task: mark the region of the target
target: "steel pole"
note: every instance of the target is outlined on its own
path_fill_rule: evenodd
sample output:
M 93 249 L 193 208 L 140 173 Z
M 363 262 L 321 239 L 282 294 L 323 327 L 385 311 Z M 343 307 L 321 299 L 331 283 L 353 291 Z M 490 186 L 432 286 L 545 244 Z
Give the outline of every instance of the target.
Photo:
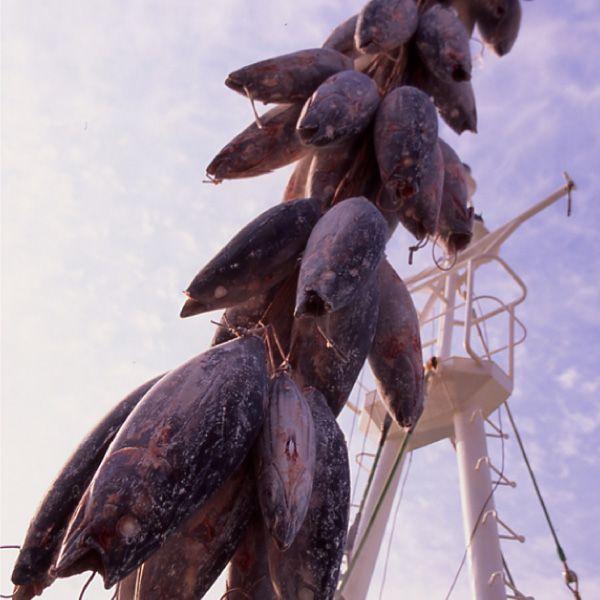
M 477 600 L 506 600 L 506 594 L 503 575 L 503 569 L 494 502 L 486 438 L 483 420 L 480 410 L 469 409 L 455 413 L 454 424 L 464 530 L 468 553 L 471 575 L 471 586 L 473 598 Z

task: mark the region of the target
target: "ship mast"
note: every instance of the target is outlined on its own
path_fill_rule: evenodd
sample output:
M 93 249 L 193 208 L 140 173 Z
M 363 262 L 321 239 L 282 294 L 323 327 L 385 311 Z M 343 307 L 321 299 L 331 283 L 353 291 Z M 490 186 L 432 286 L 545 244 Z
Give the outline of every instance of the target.
M 429 365 L 426 408 L 414 432 L 407 440 L 406 433 L 394 424 L 382 447 L 367 494 L 345 573 L 342 578 L 338 595 L 345 600 L 364 600 L 367 596 L 405 459 L 409 452 L 446 438 L 452 440 L 456 450 L 464 533 L 469 565 L 472 597 L 478 600 L 503 600 L 507 598 L 525 598 L 505 576 L 499 539 L 525 541 L 500 518 L 494 502 L 494 491 L 500 485 L 516 486 L 490 459 L 486 437 L 507 437 L 488 418 L 507 401 L 513 391 L 515 347 L 526 339 L 526 328 L 516 315 L 516 307 L 526 299 L 527 286 L 499 254 L 502 245 L 520 225 L 565 196 L 569 196 L 575 185 L 566 173 L 567 183 L 553 193 L 493 232 L 489 233 L 481 221 L 477 223 L 473 244 L 445 271 L 433 265 L 405 281 L 413 297 L 421 296 L 419 317 L 424 348 L 434 348 L 435 361 Z M 476 291 L 476 274 L 484 264 L 499 270 L 498 275 L 512 282 L 519 293 L 509 301 Z M 374 390 L 367 395 L 361 417 L 361 429 L 376 439 L 382 428 L 386 410 Z M 503 340 L 493 346 L 483 333 L 487 321 L 506 316 Z M 486 299 L 493 308 L 477 313 L 479 301 Z M 428 339 L 426 333 L 430 325 L 436 325 L 437 334 Z M 486 433 L 486 421 L 492 428 Z

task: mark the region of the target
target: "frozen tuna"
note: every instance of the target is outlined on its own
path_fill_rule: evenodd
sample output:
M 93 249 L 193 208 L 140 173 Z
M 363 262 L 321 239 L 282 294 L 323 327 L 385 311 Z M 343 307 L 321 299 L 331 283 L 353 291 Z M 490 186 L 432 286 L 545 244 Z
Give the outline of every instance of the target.
M 322 600 L 330 600 L 334 597 L 344 550 L 348 523 L 350 494 L 350 476 L 346 445 L 344 436 L 322 395 L 316 390 L 308 390 L 307 395 L 313 416 L 317 445 L 314 481 L 308 514 L 293 544 L 283 553 L 272 540 L 268 541 L 268 559 L 273 585 L 280 599 L 292 599 L 312 598 Z
M 210 498 L 205 505 L 183 523 L 148 560 L 119 584 L 118 600 L 172 600 L 193 600 L 202 598 L 229 562 L 242 538 L 256 509 L 255 489 L 251 465 L 244 463 Z
M 258 62 L 235 71 L 229 75 L 225 82 L 228 87 L 254 100 L 259 100 L 264 102 L 291 103 L 303 101 L 326 79 L 331 75 L 339 71 L 353 68 L 352 60 L 335 50 L 328 48 L 318 48 L 299 51 Z
M 412 0 L 370 0 L 363 8 L 358 17 L 355 34 L 355 46 L 364 53 L 371 54 L 382 52 L 388 52 L 404 44 L 412 37 L 416 30 L 418 22 L 418 15 L 416 3 Z
M 358 15 L 354 15 L 336 27 L 324 42 L 323 47 L 332 49 L 353 58 L 358 54 L 354 41 L 354 37 Z
M 379 393 L 388 410 L 401 427 L 414 427 L 423 410 L 424 396 L 424 380 L 419 322 L 410 294 L 402 281 L 388 262 L 384 260 L 378 272 L 380 299 L 379 315 L 375 335 L 368 359 L 377 383 Z
M 293 541 L 305 518 L 312 488 L 315 457 L 315 443 L 314 430 L 310 408 L 298 386 L 286 372 L 276 375 L 271 383 L 269 406 L 262 431 L 259 437 L 256 454 L 256 465 L 258 496 L 262 512 L 267 529 L 281 550 L 287 549 Z
M 376 115 L 374 137 L 375 150 L 382 182 L 402 200 L 407 199 L 419 192 L 423 177 L 436 146 L 438 128 L 435 108 L 428 96 L 413 86 L 403 86 L 392 90 L 383 100 Z
M 302 142 L 307 145 L 320 147 L 342 142 L 354 138 L 365 130 L 372 119 L 380 100 L 379 92 L 376 83 L 368 76 L 352 69 L 334 74 L 321 84 L 306 103 L 300 116 L 297 127 Z
M 436 78 L 425 69 L 421 67 L 413 77 L 412 84 L 422 90 L 431 97 L 440 115 L 449 126 L 459 135 L 465 131 L 477 132 L 477 114 L 475 97 L 471 82 L 445 82 Z
M 422 240 L 428 235 L 434 235 L 437 229 L 438 221 L 442 199 L 442 195 L 444 179 L 444 164 L 441 149 L 437 143 L 433 154 L 424 161 L 421 184 L 417 193 L 408 200 L 400 200 L 388 190 L 383 189 L 380 204 L 385 214 L 395 211 L 398 221 L 418 240 Z
M 466 167 L 451 147 L 440 139 L 440 145 L 444 159 L 444 181 L 442 202 L 439 223 L 437 230 L 439 241 L 449 254 L 454 254 L 465 249 L 470 243 L 473 231 L 474 213 L 473 208 L 468 206 L 469 197 L 467 180 L 468 174 Z
M 377 267 L 383 255 L 386 240 L 387 224 L 379 211 L 365 198 L 359 197 L 345 200 L 331 208 L 318 222 L 311 234 L 302 259 L 297 289 L 295 313 L 297 317 L 304 315 L 319 316 L 336 311 L 350 303 L 358 290 L 362 288 Z
M 251 177 L 262 175 L 300 159 L 307 150 L 301 142 L 296 130 L 296 124 L 303 104 L 276 106 L 260 117 L 261 126 L 254 122 L 225 146 L 207 167 L 207 175 L 214 181 L 218 182 L 224 179 L 231 179 Z
M 126 419 L 142 398 L 163 375 L 152 379 L 135 389 L 114 407 L 83 440 L 64 466 L 42 501 L 30 524 L 12 573 L 12 582 L 19 585 L 35 584 L 42 589 L 51 583 L 54 578 L 49 571 L 56 558 L 70 518 L 104 456 L 110 444 Z
M 333 413 L 337 416 L 344 406 L 366 359 L 374 335 L 377 322 L 379 297 L 375 273 L 362 285 L 351 303 L 339 310 L 323 317 L 295 319 L 292 335 L 293 342 L 290 359 L 293 369 L 293 375 L 301 385 L 315 387 L 323 393 Z
M 145 561 L 184 520 L 204 505 L 209 498 L 240 465 L 261 429 L 267 397 L 266 351 L 263 340 L 255 336 L 247 336 L 214 347 L 172 371 L 150 390 L 128 418 L 111 445 L 82 500 L 69 526 L 56 566 L 58 576 L 63 577 L 89 569 L 100 572 L 108 589 Z
M 510 52 L 518 36 L 521 20 L 521 6 L 519 0 L 505 0 L 503 10 L 496 11 L 496 15 L 489 11 L 481 10 L 477 11 L 477 21 L 478 27 L 484 42 L 492 46 L 497 55 L 502 56 Z
M 230 563 L 228 572 L 226 600 L 278 600 L 272 586 L 268 564 L 266 538 L 266 534 L 262 517 L 258 511 L 251 522 Z
M 310 233 L 321 214 L 319 201 L 311 199 L 302 199 L 280 204 L 267 210 L 242 229 L 194 278 L 185 293 L 189 297 L 181 312 L 182 317 L 246 302 L 249 298 L 266 292 L 292 272 L 309 238 Z
M 438 79 L 448 82 L 456 82 L 469 81 L 471 77 L 471 61 L 468 35 L 464 25 L 452 9 L 436 4 L 424 13 L 420 18 L 415 40 L 417 49 L 422 59 L 428 68 Z

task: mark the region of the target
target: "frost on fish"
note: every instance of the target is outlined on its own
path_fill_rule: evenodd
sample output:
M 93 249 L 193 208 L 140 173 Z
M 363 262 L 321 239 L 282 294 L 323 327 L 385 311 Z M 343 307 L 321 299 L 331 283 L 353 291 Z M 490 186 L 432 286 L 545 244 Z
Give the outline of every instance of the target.
M 401 86 L 388 93 L 381 103 L 376 116 L 374 134 L 375 151 L 382 181 L 400 200 L 408 199 L 416 194 L 421 186 L 424 173 L 435 150 L 438 132 L 437 116 L 434 105 L 426 94 L 412 86 Z
M 295 316 L 319 316 L 336 311 L 349 304 L 377 267 L 384 251 L 388 226 L 378 209 L 364 197 L 347 199 L 335 205 L 318 221 L 310 236 L 301 262 L 296 299 Z
M 90 569 L 101 572 L 107 589 L 146 560 L 183 521 L 202 506 L 243 461 L 262 427 L 267 397 L 266 352 L 263 340 L 255 336 L 247 336 L 214 347 L 172 371 L 153 387 L 127 419 L 100 465 L 69 526 L 56 566 L 57 576 L 63 577 Z
M 369 363 L 375 377 L 380 396 L 390 413 L 401 427 L 411 427 L 415 425 L 423 410 L 424 397 L 423 368 L 419 322 L 417 313 L 407 288 L 388 262 L 383 261 L 378 274 L 380 302 L 376 331 L 369 354 Z
M 259 437 L 256 452 L 256 467 L 258 496 L 263 516 L 267 529 L 280 549 L 285 550 L 293 541 L 305 518 L 313 483 L 315 456 L 315 442 L 313 422 L 309 406 L 297 384 L 285 371 L 276 375 L 270 384 L 269 405 L 262 431 Z
M 192 600 L 202 598 L 226 566 L 242 539 L 257 508 L 256 493 L 251 465 L 246 461 L 210 498 L 204 505 L 178 528 L 153 555 L 119 584 L 117 600 L 172 600 Z
M 243 228 L 194 278 L 185 293 L 189 297 L 182 310 L 181 317 L 239 304 L 267 291 L 293 272 L 294 268 L 321 213 L 318 200 L 300 199 L 293 202 L 279 204 L 267 210 Z
M 49 571 L 57 556 L 70 518 L 104 456 L 110 444 L 126 419 L 142 398 L 163 375 L 160 375 L 139 386 L 118 403 L 93 429 L 83 440 L 68 460 L 48 491 L 31 521 L 12 573 L 12 582 L 23 587 L 30 585 L 30 589 L 41 588 L 39 592 L 54 581 L 54 577 Z M 19 592 L 19 597 L 25 598 L 29 592 L 22 588 Z
M 474 218 L 473 208 L 468 206 L 469 197 L 467 180 L 468 174 L 467 169 L 453 149 L 445 141 L 439 140 L 440 145 L 444 158 L 444 180 L 442 201 L 437 234 L 440 243 L 449 255 L 463 250 L 468 246 L 472 238 Z
M 468 33 L 463 23 L 452 9 L 436 4 L 425 12 L 420 18 L 415 39 L 416 47 L 419 54 L 429 70 L 440 80 L 447 82 L 461 82 L 470 80 L 472 68 Z
M 347 533 L 350 496 L 350 476 L 346 444 L 341 430 L 322 395 L 317 390 L 309 389 L 305 391 L 312 413 L 317 443 L 314 482 L 307 516 L 292 545 L 283 553 L 272 540 L 267 540 L 269 566 L 273 584 L 279 598 L 286 600 L 329 600 L 333 598 L 337 584 Z
M 355 45 L 363 53 L 372 54 L 380 52 L 388 52 L 404 44 L 412 37 L 416 30 L 418 21 L 418 15 L 416 3 L 412 0 L 370 0 L 363 8 L 359 14 L 356 26 L 355 37 Z
M 293 369 L 293 375 L 302 386 L 310 386 L 318 389 L 325 397 L 333 414 L 337 416 L 343 408 L 365 361 L 375 333 L 379 303 L 379 296 L 375 273 L 364 283 L 350 304 L 333 313 L 312 319 L 306 318 L 295 319 L 292 334 L 293 344 L 290 359 Z
M 207 175 L 217 182 L 224 179 L 232 179 L 252 177 L 262 175 L 294 162 L 299 159 L 307 152 L 307 148 L 302 144 L 296 130 L 296 124 L 303 104 L 297 104 L 276 106 L 260 117 L 261 127 L 255 122 L 239 134 L 220 151 L 207 168 Z
M 380 100 L 378 88 L 373 79 L 362 73 L 352 70 L 346 70 L 333 75 L 321 84 L 306 103 L 298 120 L 297 129 L 303 144 L 320 147 L 339 143 L 353 139 L 364 131 L 372 119 Z
M 231 73 L 224 83 L 232 89 L 254 100 L 259 100 L 264 102 L 289 103 L 303 101 L 329 76 L 339 71 L 353 68 L 352 60 L 336 50 L 329 48 L 315 48 L 295 52 L 258 62 L 242 68 Z

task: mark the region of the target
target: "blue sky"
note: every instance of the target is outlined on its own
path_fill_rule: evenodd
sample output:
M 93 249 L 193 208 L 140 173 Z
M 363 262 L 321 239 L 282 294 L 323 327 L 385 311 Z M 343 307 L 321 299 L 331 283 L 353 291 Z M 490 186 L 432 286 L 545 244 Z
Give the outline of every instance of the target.
M 222 84 L 232 69 L 276 54 L 319 45 L 331 28 L 360 8 L 361 1 L 287 1 L 153 2 L 5 0 L 2 4 L 2 532 L 2 543 L 18 543 L 44 491 L 76 443 L 115 402 L 137 384 L 205 349 L 213 333 L 211 315 L 180 321 L 181 293 L 197 270 L 246 222 L 279 200 L 290 169 L 260 178 L 214 186 L 202 184 L 204 169 L 216 152 L 252 119 L 249 104 Z M 598 191 L 600 76 L 595 58 L 599 55 L 600 8 L 595 0 L 525 2 L 521 36 L 510 55 L 498 60 L 488 51 L 473 77 L 479 112 L 479 135 L 456 136 L 444 127 L 440 133 L 471 166 L 478 184 L 475 205 L 492 229 L 560 186 L 565 168 L 578 184 L 573 217 L 566 219 L 564 201 L 544 212 L 516 233 L 502 253 L 529 286 L 529 297 L 519 313 L 530 333 L 518 356 L 513 407 L 570 562 L 582 579 L 583 598 L 600 597 L 600 520 L 598 515 L 600 422 L 598 356 L 600 259 Z M 399 515 L 384 598 L 443 598 L 464 549 L 454 454 L 447 440 L 416 452 Z M 527 543 L 503 545 L 521 591 L 543 599 L 567 598 L 550 538 L 512 439 L 507 442 L 507 473 L 520 484 L 515 490 L 500 489 L 496 502 L 505 520 L 527 537 Z M 388 246 L 388 256 L 404 277 L 428 263 L 428 252 L 419 255 L 413 268 L 406 265 L 407 234 L 399 232 Z M 83 583 L 77 577 L 45 592 L 44 598 L 75 597 Z M 1 593 L 8 593 L 9 553 L 2 555 Z M 468 597 L 467 577 L 464 572 L 453 597 Z M 109 598 L 97 581 L 85 597 Z M 380 564 L 369 599 L 379 597 Z

